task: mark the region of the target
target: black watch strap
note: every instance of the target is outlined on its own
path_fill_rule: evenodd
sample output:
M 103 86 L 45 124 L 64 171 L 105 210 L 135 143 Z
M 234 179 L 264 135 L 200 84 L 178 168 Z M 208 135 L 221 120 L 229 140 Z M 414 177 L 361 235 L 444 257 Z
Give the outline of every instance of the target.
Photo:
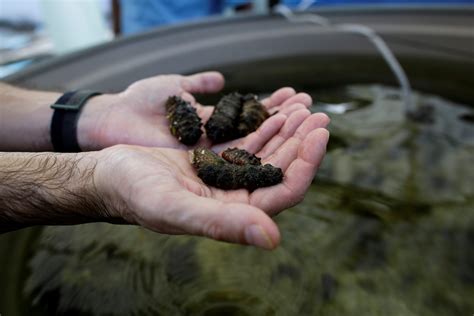
M 100 92 L 85 90 L 80 90 L 78 91 L 66 92 L 50 107 L 55 110 L 52 119 L 50 133 L 54 151 L 59 152 L 80 152 L 81 150 L 78 143 L 77 136 L 77 124 L 80 112 L 82 108 L 89 98 L 102 94 Z

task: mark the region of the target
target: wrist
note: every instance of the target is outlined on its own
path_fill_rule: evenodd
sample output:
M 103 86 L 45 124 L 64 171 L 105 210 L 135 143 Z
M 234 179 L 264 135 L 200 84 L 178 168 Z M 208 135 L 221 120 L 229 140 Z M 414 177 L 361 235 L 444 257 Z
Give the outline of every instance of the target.
M 77 141 L 82 151 L 86 151 L 99 150 L 111 145 L 107 143 L 106 138 L 107 140 L 108 127 L 106 118 L 110 112 L 113 105 L 119 102 L 119 94 L 105 94 L 93 97 L 87 101 L 80 114 L 77 124 Z
M 69 182 L 68 193 L 72 193 L 77 192 L 79 196 L 83 197 L 84 204 L 87 206 L 84 210 L 82 214 L 89 218 L 107 222 L 120 223 L 126 222 L 121 217 L 119 210 L 121 203 L 117 203 L 117 199 L 112 193 L 111 189 L 113 180 L 103 174 L 103 167 L 108 164 L 102 151 L 92 151 L 90 152 L 74 154 L 76 166 L 76 171 L 72 178 Z
M 94 156 L 97 162 L 94 169 L 94 191 L 100 198 L 106 210 L 106 216 L 109 222 L 136 224 L 137 222 L 132 211 L 133 207 L 130 207 L 128 199 L 130 193 L 128 184 L 123 181 L 124 173 L 130 172 L 131 169 L 124 172 L 122 165 L 125 161 L 134 160 L 130 155 L 130 145 L 116 145 L 96 152 L 91 152 Z

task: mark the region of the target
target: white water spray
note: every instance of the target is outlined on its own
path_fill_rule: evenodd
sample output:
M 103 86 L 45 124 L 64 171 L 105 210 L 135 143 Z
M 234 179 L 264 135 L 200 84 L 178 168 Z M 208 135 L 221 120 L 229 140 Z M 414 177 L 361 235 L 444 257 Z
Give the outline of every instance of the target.
M 283 5 L 278 5 L 274 7 L 275 12 L 280 14 L 286 18 L 289 22 L 296 23 L 310 23 L 315 24 L 321 27 L 333 30 L 359 34 L 364 36 L 373 44 L 383 57 L 398 81 L 402 91 L 402 97 L 405 104 L 406 113 L 410 112 L 414 110 L 411 88 L 407 75 L 394 55 L 383 39 L 372 29 L 364 25 L 356 24 L 331 24 L 327 18 L 314 14 L 307 13 L 295 15 L 289 8 Z M 308 3 L 315 1 L 310 1 L 304 4 L 303 9 L 309 7 Z

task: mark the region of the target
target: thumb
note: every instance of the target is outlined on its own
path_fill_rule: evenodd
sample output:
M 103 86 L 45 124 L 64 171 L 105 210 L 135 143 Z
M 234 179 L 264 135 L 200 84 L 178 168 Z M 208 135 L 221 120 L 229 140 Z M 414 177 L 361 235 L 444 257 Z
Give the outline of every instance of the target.
M 192 75 L 183 77 L 181 83 L 182 88 L 186 91 L 190 93 L 211 93 L 220 91 L 223 87 L 225 82 L 224 78 L 222 74 L 218 72 L 213 71 L 211 72 L 205 72 L 199 73 Z
M 173 219 L 171 225 L 180 230 L 190 234 L 204 236 L 217 240 L 252 245 L 266 249 L 273 249 L 279 244 L 280 238 L 280 234 L 277 226 L 270 217 L 261 210 L 253 206 L 242 203 L 228 203 L 209 198 L 202 197 L 189 192 L 179 193 L 179 199 L 177 196 L 175 206 L 169 216 Z

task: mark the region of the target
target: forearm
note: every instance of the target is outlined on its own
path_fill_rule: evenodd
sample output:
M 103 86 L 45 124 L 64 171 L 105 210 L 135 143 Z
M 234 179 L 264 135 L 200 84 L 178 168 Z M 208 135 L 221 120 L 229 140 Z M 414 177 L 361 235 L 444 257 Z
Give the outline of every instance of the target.
M 61 94 L 56 92 L 35 91 L 17 88 L 0 82 L 0 151 L 27 151 L 31 152 L 48 151 L 52 151 L 53 147 L 51 142 L 50 129 L 53 111 L 50 106 L 57 101 Z M 120 103 L 120 96 L 111 94 L 105 94 L 88 99 L 79 116 L 77 124 L 77 140 L 82 151 L 97 150 L 107 147 L 100 140 L 102 130 L 103 116 L 108 114 L 107 111 L 109 104 L 116 104 Z M 110 142 L 106 145 L 111 145 Z
M 37 154 L 27 153 L 0 153 L 0 232 L 3 232 L 34 225 L 74 224 L 97 221 L 115 221 L 108 212 L 105 204 L 95 184 L 94 175 L 97 161 L 93 153 L 67 154 L 41 153 Z
M 1 102 L 0 109 L 0 151 L 45 151 L 52 150 L 50 135 L 50 127 L 53 111 L 50 107 L 59 97 L 61 93 L 36 91 L 17 88 L 6 84 L 0 83 L 0 98 Z

